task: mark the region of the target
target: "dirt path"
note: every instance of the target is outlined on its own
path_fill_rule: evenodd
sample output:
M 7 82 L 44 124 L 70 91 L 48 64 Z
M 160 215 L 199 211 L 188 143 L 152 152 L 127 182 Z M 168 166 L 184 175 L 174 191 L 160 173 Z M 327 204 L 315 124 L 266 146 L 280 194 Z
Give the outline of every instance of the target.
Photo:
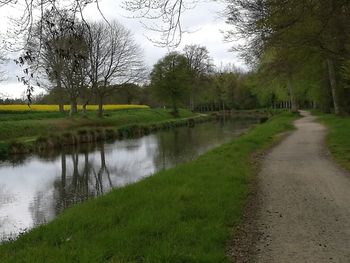
M 295 263 L 304 262 L 339 262 L 350 263 L 350 175 L 341 170 L 331 159 L 325 147 L 324 143 L 326 132 L 326 128 L 315 121 L 315 117 L 306 112 L 301 112 L 304 117 L 294 122 L 297 129 L 270 152 L 265 156 L 258 179 L 258 200 L 259 204 L 253 224 L 256 232 L 250 235 L 253 239 L 249 249 L 250 256 L 248 262 L 274 262 L 282 263 L 291 262 Z M 247 262 L 247 258 L 238 262 Z

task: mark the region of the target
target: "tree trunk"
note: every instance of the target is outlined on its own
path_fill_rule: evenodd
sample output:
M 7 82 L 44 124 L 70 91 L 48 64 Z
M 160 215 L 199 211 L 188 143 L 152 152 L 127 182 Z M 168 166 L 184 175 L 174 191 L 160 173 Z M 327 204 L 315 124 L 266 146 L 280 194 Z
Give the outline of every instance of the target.
M 175 100 L 174 99 L 172 103 L 173 109 L 173 114 L 174 116 L 178 116 L 178 111 L 177 104 Z
M 84 102 L 82 106 L 82 113 L 85 118 L 87 115 L 87 108 L 88 102 Z
M 99 95 L 98 100 L 98 117 L 102 118 L 101 117 L 103 116 L 103 96 L 101 95 Z
M 195 110 L 195 91 L 193 86 L 191 87 L 190 96 L 190 110 L 193 111 Z
M 69 115 L 71 116 L 77 113 L 78 112 L 77 108 L 77 104 L 76 99 L 71 99 L 70 108 L 70 110 Z
M 190 110 L 190 111 L 194 111 L 194 105 L 193 94 L 191 91 L 190 100 L 190 108 L 189 106 Z
M 336 77 L 335 72 L 334 63 L 332 59 L 327 59 L 328 71 L 330 84 L 332 95 L 334 107 L 334 110 L 335 114 L 339 115 L 341 113 L 339 101 L 338 97 L 337 86 Z
M 83 193 L 88 194 L 89 192 L 89 172 L 90 168 L 89 159 L 89 153 L 86 151 L 84 154 L 85 159 L 84 166 L 84 177 L 86 177 L 82 180 L 84 180 L 84 190 L 85 192 Z
M 72 178 L 73 176 L 72 185 L 74 190 L 76 190 L 78 181 L 79 174 L 79 170 L 78 166 L 79 162 L 79 155 L 75 153 L 75 154 L 72 155 L 73 171 L 73 173 Z
M 58 107 L 59 105 L 59 112 L 64 113 L 64 105 L 60 100 Z
M 287 82 L 288 89 L 290 94 L 291 107 L 291 111 L 293 112 L 297 112 L 298 110 L 298 106 L 296 101 L 294 92 L 294 88 L 291 81 L 290 77 L 288 77 Z
M 63 153 L 61 156 L 61 182 L 62 188 L 64 191 L 66 184 L 66 155 Z
M 64 113 L 64 104 L 63 97 L 64 93 L 62 88 L 61 81 L 60 77 L 57 77 L 57 88 L 59 96 L 58 100 L 59 112 Z
M 60 197 L 62 208 L 66 208 L 67 207 L 66 202 L 66 169 L 67 171 L 66 162 L 66 155 L 63 153 L 61 156 L 61 189 L 60 193 L 61 197 Z

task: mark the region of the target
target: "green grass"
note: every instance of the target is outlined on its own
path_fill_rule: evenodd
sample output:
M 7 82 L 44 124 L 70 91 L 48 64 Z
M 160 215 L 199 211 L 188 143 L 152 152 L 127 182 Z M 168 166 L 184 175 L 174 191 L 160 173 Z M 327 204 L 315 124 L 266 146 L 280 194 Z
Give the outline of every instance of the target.
M 64 114 L 66 113 L 54 112 L 8 112 L 0 111 L 0 121 L 10 121 L 29 120 L 37 120 L 50 118 L 63 118 L 68 115 Z
M 106 195 L 68 209 L 49 224 L 41 226 L 22 236 L 17 240 L 0 246 L 0 262 L 168 262 L 230 262 L 225 253 L 226 245 L 231 236 L 235 226 L 240 222 L 249 187 L 254 171 L 251 164 L 251 154 L 271 146 L 278 134 L 292 128 L 291 121 L 297 117 L 288 113 L 283 113 L 254 128 L 244 135 L 203 155 L 196 160 L 159 173 L 138 183 L 114 190 Z
M 0 114 L 0 141 L 7 141 L 24 137 L 35 137 L 44 136 L 76 130 L 82 127 L 113 127 L 134 124 L 157 122 L 174 119 L 168 110 L 158 109 L 132 109 L 128 110 L 108 111 L 104 118 L 96 118 L 96 112 L 88 112 L 88 117 L 86 118 L 79 115 L 71 118 L 65 116 L 64 114 L 55 112 L 51 113 L 46 112 L 28 113 L 6 113 Z M 191 112 L 184 110 L 180 110 L 180 118 L 184 118 L 194 116 Z
M 332 155 L 336 162 L 337 162 L 345 168 L 350 171 L 350 117 L 342 117 L 331 114 L 316 114 L 319 116 L 319 120 L 323 123 L 328 127 L 329 131 L 327 135 L 327 144 L 330 151 Z

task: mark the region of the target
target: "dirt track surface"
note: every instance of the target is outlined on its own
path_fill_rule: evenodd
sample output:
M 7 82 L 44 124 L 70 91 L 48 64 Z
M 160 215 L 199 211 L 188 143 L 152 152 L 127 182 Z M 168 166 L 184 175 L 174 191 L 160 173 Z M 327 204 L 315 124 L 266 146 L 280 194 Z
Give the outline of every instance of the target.
M 259 205 L 255 214 L 255 233 L 250 236 L 255 236 L 249 252 L 250 256 L 248 262 L 284 263 L 313 262 L 318 263 L 325 262 L 350 263 L 350 175 L 338 167 L 330 157 L 324 143 L 326 132 L 326 128 L 315 121 L 315 117 L 311 116 L 308 112 L 300 112 L 304 117 L 294 122 L 297 129 L 265 156 L 258 179 L 258 192 L 257 196 Z

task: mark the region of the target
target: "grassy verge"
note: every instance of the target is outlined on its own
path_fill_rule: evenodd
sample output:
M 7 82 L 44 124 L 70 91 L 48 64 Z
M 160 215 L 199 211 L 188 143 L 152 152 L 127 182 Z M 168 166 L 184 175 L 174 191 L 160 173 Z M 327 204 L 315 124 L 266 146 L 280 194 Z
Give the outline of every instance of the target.
M 140 182 L 111 192 L 101 197 L 70 208 L 50 223 L 39 227 L 22 236 L 17 240 L 0 246 L 0 254 L 1 262 L 216 262 L 230 262 L 225 253 L 225 246 L 232 230 L 240 221 L 248 190 L 250 180 L 254 170 L 251 166 L 250 157 L 253 152 L 269 147 L 276 140 L 276 135 L 291 128 L 291 121 L 297 117 L 288 113 L 283 113 L 256 127 L 244 135 L 203 155 L 196 160 L 159 173 Z
M 0 119 L 1 123 L 0 128 L 0 141 L 11 140 L 26 136 L 26 137 L 30 137 L 43 135 L 44 136 L 75 130 L 84 127 L 105 127 L 120 126 L 139 123 L 144 123 L 157 122 L 167 120 L 174 119 L 168 110 L 156 109 L 135 109 L 131 110 L 107 111 L 105 118 L 97 118 L 95 112 L 89 112 L 88 118 L 77 116 L 72 118 L 66 117 L 60 113 L 40 113 L 42 112 L 34 113 L 6 114 L 0 114 Z M 184 118 L 194 116 L 191 112 L 184 110 L 180 110 L 180 118 Z
M 97 118 L 94 112 L 89 112 L 88 117 L 77 116 L 70 118 L 60 113 L 55 112 L 13 113 L 0 113 L 0 158 L 4 159 L 9 157 L 11 153 L 28 153 L 39 149 L 42 150 L 48 148 L 58 148 L 65 145 L 69 145 L 95 141 L 95 140 L 114 139 L 118 136 L 117 128 L 123 133 L 141 133 L 140 129 L 147 130 L 153 125 L 160 126 L 165 125 L 169 122 L 181 123 L 192 118 L 200 116 L 186 110 L 180 110 L 180 117 L 174 118 L 168 110 L 158 109 L 130 109 L 128 110 L 108 111 L 104 118 Z
M 319 116 L 319 120 L 327 126 L 329 130 L 327 137 L 327 144 L 330 151 L 332 155 L 336 162 L 337 162 L 345 168 L 350 171 L 350 135 L 349 137 L 350 131 L 350 117 L 344 117 L 336 116 L 332 114 L 324 114 L 314 113 Z

